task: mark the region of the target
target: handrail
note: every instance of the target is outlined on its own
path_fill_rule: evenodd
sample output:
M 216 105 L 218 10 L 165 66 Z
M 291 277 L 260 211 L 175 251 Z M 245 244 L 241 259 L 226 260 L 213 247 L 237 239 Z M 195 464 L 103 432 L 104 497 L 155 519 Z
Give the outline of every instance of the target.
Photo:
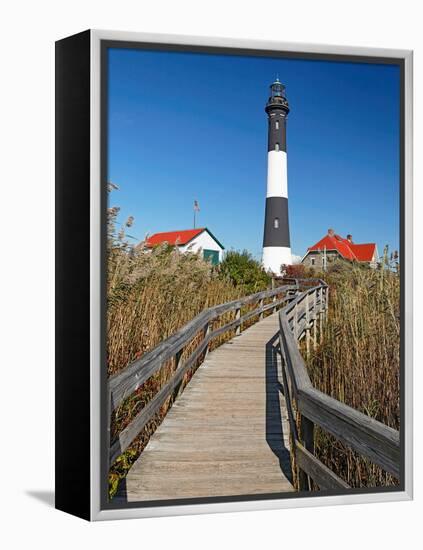
M 128 397 L 151 377 L 160 370 L 167 361 L 175 358 L 176 368 L 170 379 L 164 385 L 134 418 L 127 427 L 122 430 L 115 441 L 110 446 L 109 461 L 111 465 L 120 454 L 126 450 L 135 438 L 160 409 L 170 395 L 178 393 L 185 373 L 196 364 L 203 354 L 207 354 L 211 341 L 229 330 L 236 330 L 236 334 L 240 334 L 243 323 L 254 317 L 262 318 L 265 312 L 271 310 L 275 312 L 283 305 L 292 300 L 299 287 L 299 283 L 286 285 L 256 293 L 252 295 L 208 308 L 199 314 L 175 333 L 138 359 L 131 363 L 121 372 L 109 378 L 108 383 L 109 416 Z M 202 337 L 189 357 L 181 361 L 183 350 L 192 340 L 195 336 L 203 332 Z M 231 312 L 235 312 L 235 318 L 221 327 L 213 329 L 213 323 L 222 315 Z M 258 303 L 258 307 L 241 316 L 241 307 Z M 263 302 L 266 298 L 274 298 L 268 305 Z M 110 443 L 110 420 L 108 426 L 108 439 Z
M 400 476 L 400 453 L 399 432 L 329 396 L 313 387 L 303 358 L 296 343 L 305 336 L 307 353 L 311 343 L 315 346 L 317 342 L 317 328 L 320 322 L 320 338 L 323 319 L 327 316 L 329 287 L 322 280 L 318 285 L 310 288 L 297 295 L 290 303 L 280 310 L 279 315 L 280 330 L 279 337 L 279 344 L 282 357 L 282 366 L 288 413 L 300 474 L 300 485 L 302 489 L 310 488 L 310 478 L 322 488 L 349 487 L 346 483 L 333 473 L 314 456 L 314 423 L 397 478 Z M 301 433 L 299 437 L 293 410 L 292 398 L 295 402 L 296 408 L 301 416 Z
M 286 285 L 273 289 L 264 291 L 236 300 L 208 308 L 199 314 L 175 333 L 159 344 L 141 358 L 132 362 L 121 372 L 109 378 L 109 386 L 113 400 L 113 410 L 117 408 L 126 396 L 134 392 L 158 370 L 164 362 L 172 358 L 207 324 L 215 320 L 223 314 L 231 311 L 238 310 L 243 306 L 280 294 L 289 290 L 297 290 L 297 285 Z M 241 325 L 245 318 L 236 320 L 233 326 L 227 328 L 233 328 Z M 259 314 L 267 309 L 258 309 L 255 314 Z M 276 305 L 272 304 L 267 310 Z

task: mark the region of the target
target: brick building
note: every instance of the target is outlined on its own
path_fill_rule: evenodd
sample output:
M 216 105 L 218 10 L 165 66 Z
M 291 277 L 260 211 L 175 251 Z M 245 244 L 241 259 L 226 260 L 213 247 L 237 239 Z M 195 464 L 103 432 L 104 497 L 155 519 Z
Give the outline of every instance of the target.
M 370 243 L 358 244 L 353 242 L 351 234 L 344 238 L 336 234 L 333 229 L 329 229 L 327 234 L 315 244 L 308 248 L 307 252 L 302 260 L 302 264 L 308 267 L 313 267 L 317 269 L 323 269 L 335 261 L 341 259 L 353 262 L 365 263 L 372 267 L 376 267 L 379 260 L 376 243 Z

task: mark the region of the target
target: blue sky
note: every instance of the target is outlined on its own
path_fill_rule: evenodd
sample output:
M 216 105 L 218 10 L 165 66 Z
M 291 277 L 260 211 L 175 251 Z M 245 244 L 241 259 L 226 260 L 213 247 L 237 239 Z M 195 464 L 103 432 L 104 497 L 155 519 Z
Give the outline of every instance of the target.
M 291 110 L 287 126 L 288 184 L 291 245 L 293 253 L 302 255 L 332 227 L 342 236 L 351 233 L 355 242 L 377 242 L 380 254 L 387 243 L 392 250 L 399 247 L 399 68 L 395 66 L 334 62 L 119 49 L 110 49 L 109 54 L 109 151 L 108 178 L 120 188 L 111 195 L 110 204 L 122 207 L 119 219 L 123 222 L 130 214 L 136 218 L 130 233 L 139 238 L 155 232 L 191 228 L 193 224 L 193 200 L 198 200 L 200 207 L 197 226 L 207 226 L 228 249 L 247 249 L 259 259 L 262 245 L 267 163 L 267 117 L 263 109 L 268 96 L 268 87 L 277 74 L 285 85 Z

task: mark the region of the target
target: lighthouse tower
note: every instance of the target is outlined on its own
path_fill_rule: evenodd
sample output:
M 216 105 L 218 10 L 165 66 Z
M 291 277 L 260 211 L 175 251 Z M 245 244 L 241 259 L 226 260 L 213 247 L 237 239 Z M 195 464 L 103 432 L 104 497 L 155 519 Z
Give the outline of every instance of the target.
M 270 95 L 265 108 L 268 118 L 268 163 L 265 219 L 262 262 L 265 269 L 277 274 L 281 274 L 281 265 L 288 265 L 292 264 L 289 229 L 288 210 L 287 169 L 286 138 L 286 121 L 289 110 L 288 102 L 285 96 L 285 87 L 277 79 L 270 87 Z

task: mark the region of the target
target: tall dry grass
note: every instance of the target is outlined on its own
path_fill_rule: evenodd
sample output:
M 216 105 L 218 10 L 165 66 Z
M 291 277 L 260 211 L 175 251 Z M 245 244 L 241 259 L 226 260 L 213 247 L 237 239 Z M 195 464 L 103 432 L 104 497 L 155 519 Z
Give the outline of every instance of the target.
M 328 321 L 325 325 L 322 344 L 310 356 L 307 363 L 312 382 L 321 391 L 333 397 L 395 429 L 400 428 L 400 395 L 399 391 L 400 369 L 400 282 L 399 271 L 386 268 L 376 270 L 339 265 L 330 272 L 321 275 L 330 286 L 330 301 Z M 318 428 L 315 437 L 316 452 L 319 458 L 353 487 L 393 485 L 397 483 L 394 478 Z
M 118 229 L 116 220 L 120 210 L 112 207 L 109 211 L 108 236 L 107 313 L 107 367 L 109 376 L 117 373 L 172 334 L 206 308 L 249 294 L 245 286 L 235 284 L 197 254 L 182 254 L 175 248 L 164 245 L 147 252 L 142 243 L 134 247 L 130 243 L 125 231 L 134 223 L 132 217 Z M 112 416 L 111 431 L 112 442 L 117 435 L 149 401 L 172 375 L 176 367 L 174 360 L 163 365 L 162 369 L 125 400 Z M 110 468 L 109 479 L 109 495 L 114 496 L 119 483 L 146 445 L 151 435 L 162 420 L 174 401 L 172 396 L 143 430 L 126 452 L 122 454 Z M 187 356 L 202 335 L 198 334 L 185 352 Z M 263 290 L 266 286 L 267 278 L 259 281 L 256 291 Z M 227 335 L 219 338 L 210 348 L 216 347 L 231 335 Z M 196 367 L 184 377 L 183 386 L 188 382 Z M 221 318 L 222 324 L 230 320 L 227 315 Z
M 195 254 L 182 254 L 178 250 L 165 245 L 157 248 L 150 252 L 146 252 L 139 247 L 130 254 L 114 251 L 110 263 L 110 281 L 108 289 L 108 367 L 109 375 L 117 373 L 130 362 L 139 357 L 169 336 L 207 307 L 233 299 L 240 295 L 240 290 L 235 288 L 228 282 L 219 278 L 210 264 L 202 260 L 200 256 Z

